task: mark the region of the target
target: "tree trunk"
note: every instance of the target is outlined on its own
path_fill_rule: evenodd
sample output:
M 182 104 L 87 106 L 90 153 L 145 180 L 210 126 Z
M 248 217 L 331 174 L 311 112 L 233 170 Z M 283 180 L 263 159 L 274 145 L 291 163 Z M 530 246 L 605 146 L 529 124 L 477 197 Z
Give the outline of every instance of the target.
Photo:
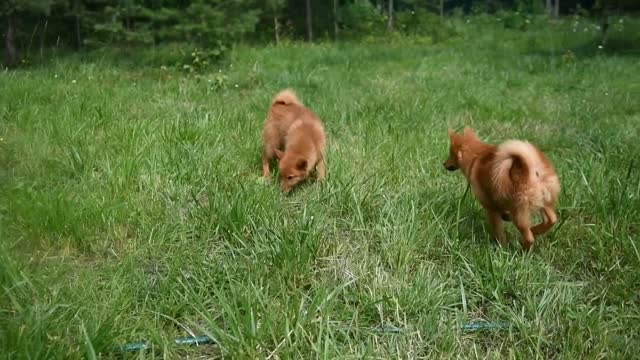
M 608 10 L 606 6 L 606 4 L 603 4 L 601 9 L 600 10 L 600 17 L 601 31 L 602 29 L 601 36 L 601 44 L 602 46 L 606 45 L 608 30 L 609 25 Z
M 17 63 L 18 59 L 18 55 L 17 50 L 15 44 L 16 22 L 15 18 L 15 14 L 9 13 L 7 19 L 7 30 L 5 39 L 5 43 L 6 65 L 9 67 L 13 66 Z
M 393 12 L 394 7 L 393 4 L 393 0 L 387 0 L 388 4 L 388 17 L 387 28 L 389 31 L 393 30 L 394 24 L 393 18 L 394 16 Z
M 76 13 L 75 18 L 75 29 L 76 41 L 77 49 L 80 49 L 82 46 L 82 41 L 80 27 L 80 18 L 79 14 Z
M 274 22 L 274 29 L 275 39 L 276 45 L 279 45 L 280 40 L 279 31 L 279 25 L 278 18 L 275 14 L 273 18 Z
M 546 10 L 548 15 L 551 16 L 552 16 L 553 12 L 552 5 L 552 0 L 546 0 Z
M 554 17 L 558 18 L 559 16 L 559 6 L 560 0 L 555 0 L 554 9 Z
M 306 0 L 306 15 L 307 35 L 307 39 L 309 42 L 313 41 L 312 19 L 312 17 L 311 0 Z
M 46 33 L 48 26 L 48 21 L 46 18 L 45 21 L 43 29 L 41 33 L 40 40 L 40 57 L 42 61 L 44 54 L 44 50 L 46 39 Z
M 444 0 L 440 0 L 440 17 L 443 18 L 444 16 Z
M 130 5 L 127 4 L 125 10 L 125 27 L 127 31 L 131 31 L 131 21 L 130 16 L 131 14 Z
M 338 13 L 337 11 L 338 7 L 338 0 L 333 0 L 333 18 L 334 34 L 334 38 L 337 39 L 339 30 L 338 27 L 338 21 L 337 17 Z

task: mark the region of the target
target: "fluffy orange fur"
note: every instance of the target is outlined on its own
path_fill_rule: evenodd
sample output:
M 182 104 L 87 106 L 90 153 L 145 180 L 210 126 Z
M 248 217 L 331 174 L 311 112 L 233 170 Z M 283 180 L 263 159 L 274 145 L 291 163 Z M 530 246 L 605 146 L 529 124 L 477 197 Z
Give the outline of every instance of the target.
M 288 192 L 295 186 L 309 177 L 313 169 L 316 169 L 318 180 L 323 180 L 325 173 L 325 154 L 326 139 L 322 123 L 315 113 L 305 107 L 292 90 L 286 89 L 277 94 L 272 101 L 263 127 L 263 140 L 262 173 L 265 178 L 270 178 L 269 162 L 275 155 L 279 160 L 279 167 L 280 187 L 283 192 Z
M 506 244 L 502 220 L 512 219 L 522 236 L 521 244 L 526 250 L 531 249 L 534 241 L 534 236 L 544 234 L 556 223 L 557 219 L 554 209 L 560 190 L 559 180 L 549 160 L 538 149 L 528 142 L 513 140 L 505 142 L 498 146 L 482 143 L 470 128 L 466 128 L 461 136 L 449 128 L 448 132 L 450 143 L 449 157 L 443 164 L 446 169 L 452 171 L 460 169 L 471 186 L 474 194 L 483 207 L 496 237 L 501 244 Z M 537 211 L 541 212 L 542 223 L 531 227 L 530 216 Z

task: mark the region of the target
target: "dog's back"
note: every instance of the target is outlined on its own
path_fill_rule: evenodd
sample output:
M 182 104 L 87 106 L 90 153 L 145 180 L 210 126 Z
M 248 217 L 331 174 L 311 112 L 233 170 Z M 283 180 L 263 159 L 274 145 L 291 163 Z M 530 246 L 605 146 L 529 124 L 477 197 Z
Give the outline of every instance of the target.
M 300 179 L 307 177 L 310 170 L 318 165 L 319 178 L 324 177 L 324 154 L 326 143 L 323 125 L 317 115 L 302 104 L 293 91 L 287 89 L 278 93 L 272 100 L 263 129 L 263 139 L 264 149 L 262 165 L 263 169 L 263 176 L 268 177 L 269 171 L 268 161 L 275 155 L 279 157 L 279 164 L 282 176 L 286 167 L 295 167 L 296 172 L 301 171 Z M 305 166 L 299 165 L 301 159 L 305 159 Z M 292 157 L 296 160 L 296 164 L 290 164 Z M 280 155 L 282 146 L 286 150 Z
M 324 150 L 326 143 L 324 131 L 322 124 L 316 115 L 312 111 L 307 110 L 287 129 L 285 137 L 285 147 L 288 147 L 293 150 L 298 147 L 308 147 L 303 144 L 313 145 L 313 148 L 319 153 L 324 153 Z
M 267 116 L 265 123 L 265 128 L 270 127 L 276 130 L 269 132 L 270 136 L 276 136 L 279 138 L 278 142 L 282 143 L 288 130 L 295 121 L 305 116 L 305 109 L 303 105 L 292 91 L 288 89 L 282 91 L 275 96 L 272 101 Z
M 558 196 L 560 185 L 556 174 L 547 158 L 534 146 L 528 142 L 513 140 L 504 143 L 496 148 L 491 168 L 491 182 L 495 196 L 501 199 L 522 204 L 528 204 L 532 210 L 541 208 L 545 206 L 554 204 Z

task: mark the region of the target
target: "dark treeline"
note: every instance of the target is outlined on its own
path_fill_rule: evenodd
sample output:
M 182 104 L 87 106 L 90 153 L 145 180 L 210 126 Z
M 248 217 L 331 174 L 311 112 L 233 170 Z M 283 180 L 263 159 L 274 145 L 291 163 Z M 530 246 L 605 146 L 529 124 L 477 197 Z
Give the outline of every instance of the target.
M 393 0 L 137 0 L 1 0 L 0 13 L 2 28 L 4 63 L 9 66 L 17 64 L 26 52 L 36 52 L 52 46 L 75 49 L 140 45 L 156 45 L 166 43 L 189 43 L 206 48 L 214 56 L 222 54 L 227 47 L 237 41 L 278 42 L 285 38 L 291 39 L 346 38 L 382 34 L 389 31 L 410 33 L 433 32 L 436 38 L 444 16 L 455 13 L 517 11 L 557 16 L 578 11 L 590 12 L 604 8 L 603 3 L 632 8 L 639 6 L 637 0 Z

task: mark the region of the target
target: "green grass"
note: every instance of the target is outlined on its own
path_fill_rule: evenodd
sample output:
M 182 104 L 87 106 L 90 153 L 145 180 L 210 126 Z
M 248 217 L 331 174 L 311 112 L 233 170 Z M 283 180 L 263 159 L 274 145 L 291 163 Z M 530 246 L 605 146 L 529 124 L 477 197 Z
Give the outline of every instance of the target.
M 537 31 L 515 32 L 460 22 L 459 37 L 437 45 L 343 43 L 236 49 L 227 63 L 204 74 L 189 76 L 172 69 L 136 68 L 103 60 L 59 59 L 44 67 L 0 73 L 0 357 L 33 359 L 115 357 L 112 346 L 147 339 L 154 349 L 131 357 L 202 358 L 553 358 L 576 359 L 635 357 L 640 350 L 640 142 L 640 68 L 637 54 L 599 52 L 592 43 L 594 31 L 574 33 L 557 24 Z M 463 176 L 446 172 L 441 164 L 447 155 L 446 128 L 471 125 L 485 141 L 497 142 L 519 137 L 537 144 L 553 162 L 562 182 L 558 224 L 546 236 L 537 239 L 533 253 L 521 252 L 513 225 L 506 226 L 513 245 L 502 249 L 491 239 L 480 206 L 467 194 Z M 275 183 L 260 180 L 261 127 L 269 100 L 277 90 L 290 86 L 324 120 L 329 138 L 326 184 L 309 183 L 285 197 Z M 211 335 L 218 344 L 194 348 L 172 346 L 172 339 L 189 333 Z M 463 333 L 462 324 L 479 319 L 509 322 L 508 330 Z M 400 333 L 380 333 L 381 326 L 396 326 Z

